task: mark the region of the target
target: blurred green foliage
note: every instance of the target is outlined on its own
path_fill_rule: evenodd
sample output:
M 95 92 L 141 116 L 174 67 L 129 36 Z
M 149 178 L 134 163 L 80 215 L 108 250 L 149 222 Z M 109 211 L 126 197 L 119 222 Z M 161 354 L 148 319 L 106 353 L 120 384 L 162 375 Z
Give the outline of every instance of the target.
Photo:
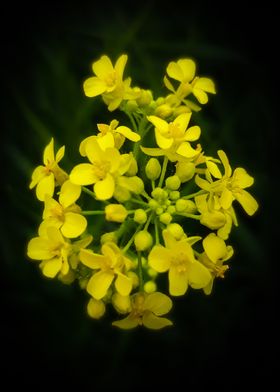
M 213 379 L 216 386 L 224 382 L 226 371 L 232 383 L 245 378 L 249 383 L 252 377 L 267 378 L 273 371 L 274 365 L 267 366 L 266 359 L 267 348 L 274 340 L 276 294 L 275 261 L 268 257 L 270 230 L 274 225 L 270 202 L 270 149 L 276 130 L 273 92 L 270 81 L 272 66 L 266 54 L 258 52 L 260 40 L 273 36 L 273 31 L 261 29 L 259 23 L 263 17 L 271 17 L 274 12 L 254 8 L 254 17 L 237 9 L 215 8 L 196 4 L 183 6 L 152 1 L 137 3 L 124 2 L 101 6 L 98 2 L 49 4 L 45 2 L 22 9 L 23 15 L 14 26 L 14 32 L 4 29 L 2 52 L 4 62 L 2 100 L 2 191 L 5 201 L 1 209 L 1 271 L 4 303 L 2 323 L 6 369 L 21 376 L 22 383 L 31 384 L 40 379 L 52 384 L 52 378 L 58 376 L 81 386 L 93 385 L 96 390 L 104 390 L 115 383 L 133 385 L 136 374 L 143 381 L 154 363 L 161 368 L 161 375 L 153 373 L 152 384 L 169 382 L 179 368 L 178 384 L 186 374 L 188 385 L 207 385 L 209 379 Z M 175 299 L 172 314 L 175 327 L 158 333 L 140 330 L 125 333 L 110 327 L 111 314 L 98 322 L 90 320 L 85 311 L 87 298 L 76 285 L 69 287 L 42 277 L 37 267 L 25 255 L 27 241 L 34 235 L 41 216 L 41 206 L 28 187 L 31 171 L 41 162 L 43 149 L 53 135 L 57 146 L 66 145 L 66 155 L 62 163 L 67 171 L 79 160 L 78 147 L 81 140 L 95 130 L 95 124 L 121 118 L 119 112 L 108 114 L 100 99 L 88 99 L 83 95 L 82 83 L 91 73 L 90 63 L 105 53 L 115 60 L 120 53 L 128 53 L 129 59 L 125 75 L 132 76 L 133 84 L 152 89 L 158 96 L 164 91 L 162 78 L 168 62 L 183 57 L 191 57 L 196 60 L 200 75 L 212 77 L 216 82 L 218 93 L 202 111 L 192 117 L 203 129 L 203 144 L 210 155 L 220 148 L 226 150 L 233 167 L 243 166 L 256 178 L 252 192 L 260 203 L 260 209 L 255 217 L 248 218 L 238 209 L 239 228 L 234 230 L 230 243 L 235 247 L 235 255 L 225 280 L 216 281 L 214 293 L 209 297 L 191 289 L 184 298 Z M 263 374 L 256 376 L 254 371 L 263 368 Z M 12 19 L 12 10 L 7 9 L 7 17 Z

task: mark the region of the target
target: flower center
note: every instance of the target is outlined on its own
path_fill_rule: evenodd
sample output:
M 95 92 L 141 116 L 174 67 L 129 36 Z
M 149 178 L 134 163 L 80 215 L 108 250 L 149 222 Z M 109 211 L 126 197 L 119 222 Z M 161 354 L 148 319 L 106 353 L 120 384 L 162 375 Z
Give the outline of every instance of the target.
M 93 163 L 93 166 L 94 174 L 101 180 L 105 178 L 110 169 L 110 162 L 106 161 L 100 161 L 102 162 L 97 162 Z
M 113 87 L 116 83 L 117 76 L 115 71 L 114 71 L 110 73 L 106 76 L 105 80 L 105 84 L 106 83 L 108 87 Z

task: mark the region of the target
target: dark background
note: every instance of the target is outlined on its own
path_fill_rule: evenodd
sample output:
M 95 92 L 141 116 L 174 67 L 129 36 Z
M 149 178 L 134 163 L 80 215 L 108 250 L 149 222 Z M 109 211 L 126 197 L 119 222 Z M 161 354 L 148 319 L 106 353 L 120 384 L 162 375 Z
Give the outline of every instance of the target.
M 75 386 L 94 390 L 121 389 L 147 390 L 164 385 L 182 389 L 212 387 L 217 388 L 268 386 L 273 382 L 279 369 L 278 348 L 278 329 L 276 325 L 279 261 L 272 248 L 276 228 L 277 204 L 277 180 L 273 182 L 273 164 L 276 159 L 276 116 L 278 108 L 277 71 L 277 31 L 276 11 L 269 2 L 249 7 L 235 2 L 222 5 L 214 3 L 142 2 L 101 3 L 102 2 L 58 2 L 55 6 L 48 2 L 16 5 L 12 2 L 1 7 L 1 172 L 3 201 L 1 205 L 1 296 L 2 380 L 7 380 L 11 386 L 18 381 L 39 391 L 46 386 Z M 114 61 L 121 53 L 127 53 L 129 58 L 126 74 L 132 76 L 133 84 L 152 89 L 159 95 L 164 93 L 162 80 L 168 61 L 190 56 L 197 61 L 199 75 L 211 76 L 215 80 L 218 93 L 195 119 L 203 128 L 205 150 L 211 154 L 221 147 L 226 151 L 233 166 L 244 166 L 256 181 L 251 191 L 260 203 L 260 210 L 251 219 L 237 206 L 239 229 L 234 229 L 229 242 L 235 247 L 235 255 L 226 279 L 217 281 L 212 296 L 206 296 L 200 291 L 190 290 L 185 297 L 176 299 L 171 314 L 175 327 L 158 332 L 139 329 L 127 333 L 110 327 L 111 314 L 101 321 L 92 321 L 86 316 L 85 308 L 88 297 L 75 286 L 68 286 L 42 278 L 36 264 L 30 263 L 25 254 L 27 241 L 35 235 L 41 212 L 41 205 L 28 189 L 31 172 L 41 161 L 42 151 L 52 135 L 59 146 L 66 144 L 67 157 L 62 161 L 69 167 L 78 160 L 78 144 L 93 128 L 97 122 L 107 122 L 108 115 L 100 99 L 91 100 L 84 97 L 81 84 L 90 74 L 90 63 L 106 52 Z M 120 116 L 116 111 L 109 119 Z

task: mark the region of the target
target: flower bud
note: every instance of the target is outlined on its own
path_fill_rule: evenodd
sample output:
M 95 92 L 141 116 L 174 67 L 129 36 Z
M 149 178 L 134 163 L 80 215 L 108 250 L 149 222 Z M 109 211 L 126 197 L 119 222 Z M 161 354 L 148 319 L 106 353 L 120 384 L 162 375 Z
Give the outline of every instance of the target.
M 117 243 L 117 239 L 116 232 L 109 232 L 107 233 L 103 233 L 105 234 L 101 235 L 100 241 L 102 245 L 108 242 L 110 242 Z
M 180 178 L 181 182 L 185 182 L 188 181 L 194 176 L 195 172 L 195 167 L 194 163 L 190 162 L 181 162 L 179 161 L 176 165 L 176 175 Z
M 131 304 L 130 297 L 128 296 L 123 296 L 118 293 L 114 293 L 112 297 L 112 304 L 118 313 L 123 314 L 129 313 L 131 309 Z
M 146 175 L 148 179 L 153 180 L 153 181 L 158 179 L 160 175 L 161 171 L 161 166 L 159 162 L 156 158 L 150 158 L 145 168 Z
M 151 280 L 147 282 L 144 285 L 144 291 L 149 294 L 155 292 L 157 290 L 157 286 L 155 282 Z
M 161 222 L 167 225 L 172 221 L 172 215 L 171 217 L 170 213 L 166 212 L 164 213 L 162 213 L 159 218 L 160 222 Z
M 171 233 L 176 240 L 180 240 L 184 234 L 184 230 L 183 229 L 179 224 L 175 223 L 172 223 L 168 225 L 166 229 Z
M 192 213 L 196 211 L 196 206 L 194 202 L 190 200 L 180 199 L 176 201 L 176 210 L 177 212 L 181 212 Z
M 153 243 L 153 239 L 151 235 L 148 231 L 144 230 L 141 230 L 143 231 L 139 231 L 135 236 L 134 241 L 135 246 L 137 251 L 144 251 L 151 247 Z
M 134 214 L 134 221 L 140 224 L 144 224 L 147 220 L 147 216 L 146 212 L 142 209 L 137 209 Z
M 124 222 L 128 214 L 128 213 L 125 207 L 121 204 L 110 204 L 105 207 L 105 218 L 106 220 L 120 223 Z
M 104 314 L 106 309 L 105 306 L 104 302 L 101 300 L 97 300 L 93 298 L 91 298 L 87 306 L 87 311 L 89 315 L 89 316 L 95 319 L 100 319 Z
M 171 191 L 169 194 L 169 199 L 174 201 L 180 198 L 180 192 L 178 191 Z
M 175 191 L 179 189 L 181 184 L 180 178 L 176 175 L 175 175 L 168 177 L 165 181 L 166 187 L 172 191 Z

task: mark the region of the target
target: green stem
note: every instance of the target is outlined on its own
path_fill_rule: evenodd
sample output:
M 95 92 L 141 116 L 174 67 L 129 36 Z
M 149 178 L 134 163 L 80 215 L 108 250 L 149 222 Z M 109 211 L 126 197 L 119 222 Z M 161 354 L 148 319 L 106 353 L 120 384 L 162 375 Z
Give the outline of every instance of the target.
M 182 197 L 182 199 L 186 199 L 184 200 L 190 199 L 196 196 L 208 193 L 208 192 L 204 190 L 200 190 L 200 191 L 187 195 Z
M 201 216 L 202 215 L 197 215 L 186 213 L 176 213 L 176 215 L 182 216 L 188 218 L 194 219 L 196 220 L 200 220 Z
M 155 233 L 156 245 L 158 245 L 160 243 L 159 238 L 159 232 L 158 223 L 157 219 L 155 219 L 154 224 L 155 229 Z
M 89 195 L 95 199 L 96 199 L 96 197 L 93 191 L 91 191 L 87 188 L 83 186 L 82 185 L 82 190 Z
M 132 244 L 134 240 L 135 236 L 141 229 L 143 225 L 139 225 L 134 234 L 130 239 L 123 249 L 122 248 L 123 253 L 126 253 Z
M 167 156 L 164 156 L 164 160 L 163 162 L 161 174 L 160 179 L 158 184 L 158 188 L 159 186 L 161 189 L 165 176 L 168 163 L 168 159 Z
M 141 252 L 139 251 L 137 252 L 138 260 L 138 269 L 139 285 L 139 291 L 143 291 L 144 287 L 143 286 L 143 272 L 142 265 Z
M 102 215 L 106 212 L 104 211 L 100 211 L 96 210 L 98 211 L 81 211 L 81 214 L 86 216 L 87 215 Z
M 151 197 L 147 194 L 145 190 L 140 194 L 143 196 L 148 200 L 151 200 Z
M 143 206 L 147 208 L 148 204 L 146 202 L 132 198 L 129 200 L 135 203 Z
M 151 180 L 152 190 L 156 189 L 155 188 L 155 180 Z
M 150 223 L 153 216 L 153 211 L 148 218 L 145 225 L 143 230 L 146 231 L 148 228 Z
M 135 120 L 133 116 L 133 115 L 128 112 L 125 113 L 128 115 L 128 116 L 132 124 L 133 128 L 136 133 L 138 133 L 138 128 Z

